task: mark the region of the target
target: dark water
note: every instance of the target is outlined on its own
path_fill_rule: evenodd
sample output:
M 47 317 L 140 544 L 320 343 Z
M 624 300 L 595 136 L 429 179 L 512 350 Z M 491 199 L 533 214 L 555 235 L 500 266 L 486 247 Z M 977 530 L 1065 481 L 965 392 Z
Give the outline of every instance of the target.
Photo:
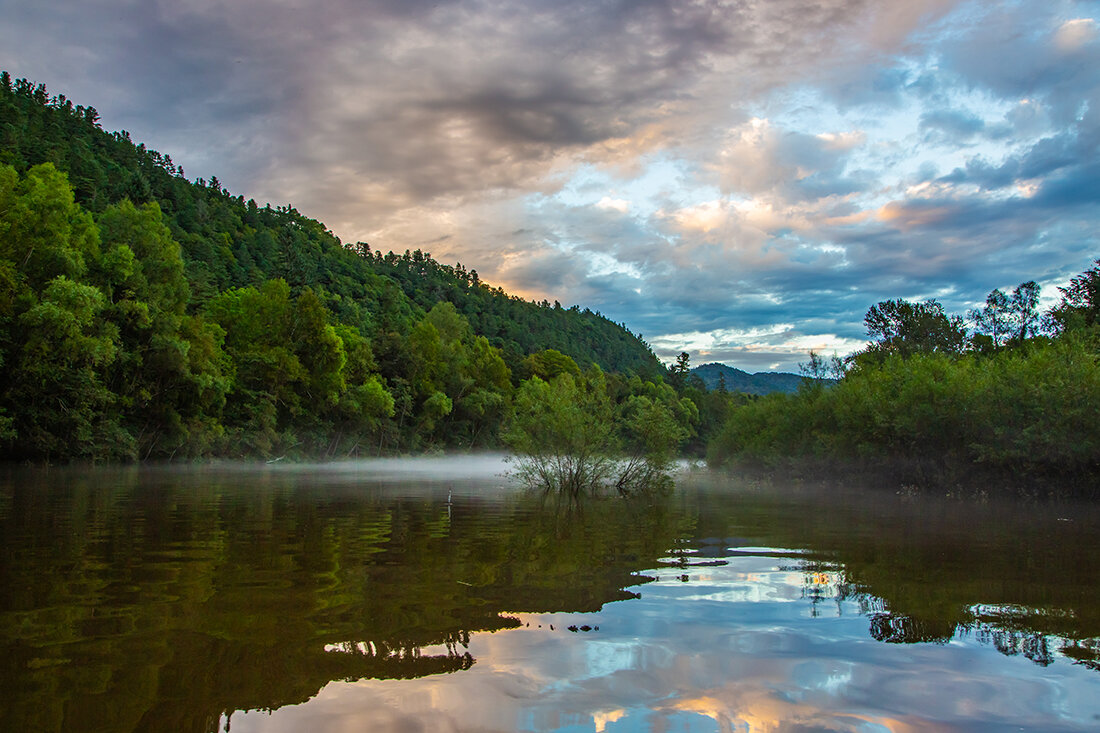
M 21 471 L 0 475 L 0 731 L 605 731 L 1043 731 L 1100 729 L 1100 513 L 1093 507 L 1065 503 L 936 499 L 846 487 L 766 486 L 700 471 L 684 474 L 671 497 L 633 502 L 612 499 L 569 508 L 528 495 L 507 482 L 496 459 L 420 460 L 337 465 Z

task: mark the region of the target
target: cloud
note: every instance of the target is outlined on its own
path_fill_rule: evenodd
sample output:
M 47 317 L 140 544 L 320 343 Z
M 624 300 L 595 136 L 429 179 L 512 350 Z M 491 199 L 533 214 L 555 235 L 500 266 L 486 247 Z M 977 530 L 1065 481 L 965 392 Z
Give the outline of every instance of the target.
M 1097 24 L 1095 20 L 1090 18 L 1080 18 L 1066 21 L 1057 30 L 1054 35 L 1054 45 L 1062 53 L 1071 54 L 1079 51 L 1084 47 L 1097 40 L 1098 35 Z
M 923 113 L 920 118 L 919 129 L 927 134 L 926 139 L 934 141 L 941 136 L 952 142 L 964 142 L 973 138 L 985 129 L 985 122 L 979 116 L 960 110 L 943 109 L 945 110 L 933 110 Z
M 1079 110 L 1083 92 L 1091 95 L 1096 87 L 1100 46 L 1096 39 L 1094 19 L 1082 19 L 1059 24 L 1054 14 L 1037 17 L 1022 5 L 998 4 L 986 8 L 979 19 L 963 34 L 959 34 L 939 46 L 943 70 L 952 74 L 968 86 L 981 88 L 1004 99 L 1043 99 L 1059 124 L 1072 123 Z
M 806 201 L 833 195 L 844 195 L 862 190 L 868 183 L 856 177 L 844 175 L 847 161 L 846 155 L 862 141 L 863 135 L 858 131 L 831 132 L 815 135 L 779 130 L 766 119 L 755 118 L 729 131 L 715 167 L 722 189 L 728 193 L 750 195 L 774 195 L 790 201 Z
M 1062 0 L 1052 4 L 923 0 L 901 4 L 853 0 L 774 0 L 764 3 L 663 0 L 335 0 L 321 4 L 292 0 L 40 0 L 7 8 L 0 32 L 0 66 L 99 109 L 108 128 L 123 128 L 183 165 L 191 177 L 215 175 L 235 193 L 297 207 L 347 239 L 385 250 L 424 249 L 523 295 L 599 310 L 674 354 L 677 335 L 714 333 L 707 351 L 757 366 L 793 369 L 815 338 L 846 346 L 862 337 L 862 315 L 877 299 L 940 297 L 949 309 L 963 310 L 992 290 L 1035 277 L 1053 284 L 1088 267 L 1096 253 L 1100 136 L 1100 42 L 1094 4 Z M 764 340 L 749 336 L 776 324 L 792 326 Z

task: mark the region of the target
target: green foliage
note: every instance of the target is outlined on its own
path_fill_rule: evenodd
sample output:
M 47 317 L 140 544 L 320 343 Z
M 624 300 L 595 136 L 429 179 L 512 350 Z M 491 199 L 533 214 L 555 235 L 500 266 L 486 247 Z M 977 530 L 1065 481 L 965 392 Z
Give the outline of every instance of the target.
M 894 354 L 906 357 L 915 354 L 943 353 L 952 354 L 962 352 L 967 333 L 959 316 L 948 316 L 937 301 L 931 299 L 917 304 L 899 299 L 884 301 L 876 304 L 867 313 L 864 321 L 871 343 L 865 350 L 856 355 L 856 360 L 862 362 L 875 362 Z
M 681 444 L 690 435 L 692 425 L 698 421 L 698 411 L 692 400 L 680 397 L 670 386 L 660 382 L 643 382 L 637 377 L 631 378 L 618 403 L 610 397 L 607 377 L 596 368 L 578 377 L 563 372 L 548 382 L 536 376 L 522 383 L 516 394 L 513 415 L 502 440 L 518 455 L 518 475 L 530 484 L 548 491 L 558 491 L 574 499 L 585 494 L 597 494 L 609 487 L 622 494 L 658 489 L 668 485 L 668 472 Z
M 426 311 L 441 301 L 450 302 L 469 323 L 474 332 L 487 338 L 490 344 L 500 350 L 513 374 L 521 379 L 534 374 L 523 367 L 526 355 L 554 350 L 570 358 L 583 369 L 595 363 L 607 372 L 638 374 L 651 379 L 664 371 L 644 340 L 621 325 L 612 323 L 598 313 L 576 307 L 562 308 L 545 301 L 534 303 L 508 294 L 481 281 L 476 271 L 468 270 L 459 264 L 454 267 L 440 264 L 419 250 L 402 254 L 372 252 L 367 244 L 359 244 L 355 248 L 374 271 L 400 284 L 403 292 Z
M 1072 279 L 1068 287 L 1060 289 L 1064 299 L 1052 312 L 1052 318 L 1062 331 L 1091 328 L 1100 323 L 1100 258 L 1091 269 Z
M 229 386 L 220 355 L 220 332 L 208 331 L 201 319 L 190 318 L 184 311 L 190 295 L 179 245 L 173 240 L 156 203 L 148 203 L 139 208 L 127 201 L 108 207 L 97 219 L 103 255 L 91 275 L 112 302 L 105 315 L 119 327 L 121 353 L 109 373 L 109 388 L 116 394 L 122 424 L 134 438 L 139 457 L 187 451 L 193 446 L 208 447 L 221 433 L 215 418 Z
M 687 423 L 696 421 L 698 413 L 695 405 L 688 400 L 677 400 L 673 394 L 664 400 L 643 395 L 636 395 L 629 398 L 622 408 L 621 426 L 625 436 L 624 443 L 628 452 L 625 464 L 620 467 L 616 487 L 623 494 L 665 484 L 668 480 L 668 472 L 678 454 L 679 447 L 690 433 Z M 678 407 L 681 414 L 675 414 Z
M 76 205 L 64 177 L 49 164 L 36 167 L 21 179 L 10 167 L 0 166 L 0 267 L 4 292 L 0 324 L 3 363 L 7 377 L 0 407 L 5 417 L 3 429 L 8 446 L 20 446 L 19 454 L 97 458 L 129 453 L 127 442 L 109 411 L 115 398 L 106 385 L 106 371 L 118 355 L 118 328 L 101 317 L 109 301 L 98 287 L 80 281 L 100 252 L 98 232 L 91 217 Z
M 581 371 L 575 360 L 554 349 L 546 349 L 529 355 L 523 362 L 521 372 L 524 378 L 537 377 L 545 381 L 549 381 L 561 374 L 566 373 L 579 378 Z
M 803 378 L 798 390 L 815 389 L 822 389 L 834 383 L 843 378 L 847 368 L 843 360 L 834 354 L 828 360 L 812 350 L 809 353 L 809 361 L 799 365 L 800 371 Z
M 994 289 L 983 309 L 970 312 L 980 332 L 966 342 L 959 318 L 946 315 L 934 300 L 918 305 L 896 300 L 879 303 L 869 311 L 866 321 L 873 344 L 852 359 L 852 366 L 832 388 L 805 389 L 793 396 L 774 395 L 736 407 L 708 447 L 708 459 L 714 466 L 736 462 L 784 467 L 796 463 L 854 465 L 892 471 L 905 482 L 946 487 L 955 482 L 984 479 L 1019 489 L 1041 484 L 1054 491 L 1094 492 L 1100 473 L 1100 424 L 1094 419 L 1100 406 L 1100 335 L 1090 321 L 1099 269 L 1094 268 L 1072 280 L 1059 305 L 1043 318 L 1038 313 L 1039 287 L 1033 280 L 1021 284 L 1009 295 Z M 825 362 L 811 358 L 810 371 L 822 371 Z M 1038 334 L 1054 322 L 1054 337 Z
M 363 243 L 345 247 L 329 230 L 290 207 L 259 206 L 223 189 L 217 179 L 189 181 L 170 157 L 133 142 L 127 132 L 107 133 L 100 128 L 96 111 L 47 94 L 43 86 L 8 78 L 0 87 L 0 366 L 13 374 L 0 398 L 0 456 L 11 458 L 144 458 L 212 455 L 349 454 L 428 447 L 497 446 L 516 382 L 535 374 L 549 378 L 563 371 L 578 376 L 582 365 L 653 378 L 661 367 L 642 339 L 592 311 L 526 301 L 484 284 L 475 271 L 438 263 L 421 251 L 382 255 Z M 65 342 L 79 353 L 53 355 L 29 329 L 38 323 L 74 333 Z M 74 412 L 68 400 L 77 394 L 83 402 Z
M 725 424 L 733 409 L 755 399 L 756 396 L 740 391 L 724 390 L 720 380 L 717 390 L 690 384 L 681 392 L 681 400 L 688 400 L 696 409 L 696 419 L 693 430 L 685 440 L 684 449 L 688 454 L 700 457 L 706 456 L 707 444 L 717 435 Z
M 676 362 L 669 367 L 668 378 L 671 384 L 677 389 L 682 389 L 686 386 L 686 382 L 690 372 L 690 355 L 686 352 L 681 352 L 677 357 Z
M 794 459 L 827 460 L 884 467 L 899 471 L 908 482 L 945 484 L 979 474 L 1011 482 L 1042 479 L 1087 485 L 1100 471 L 1100 426 L 1094 418 L 1100 408 L 1100 370 L 1094 341 L 1065 339 L 1050 343 L 1040 342 L 990 358 L 976 353 L 954 358 L 940 354 L 918 354 L 905 359 L 895 355 L 872 367 L 859 366 L 833 388 L 789 395 L 772 395 L 736 408 L 721 433 L 711 444 L 707 459 L 717 466 L 737 460 L 776 466 Z
M 14 416 L 14 430 L 19 439 L 47 458 L 75 450 L 79 456 L 101 457 L 126 448 L 117 444 L 119 437 L 108 415 L 114 396 L 106 387 L 103 378 L 105 369 L 117 356 L 117 336 L 113 329 L 98 317 L 106 304 L 103 294 L 93 286 L 81 284 L 59 275 L 48 283 L 40 298 L 17 318 L 15 327 L 22 335 L 20 348 L 14 355 L 12 377 L 6 388 L 7 408 Z M 106 439 L 106 446 L 98 446 L 100 439 Z
M 403 402 L 402 425 L 409 419 L 415 428 L 411 441 L 429 444 L 474 445 L 497 432 L 507 412 L 511 390 L 510 373 L 499 351 L 490 346 L 486 338 L 474 334 L 467 321 L 450 302 L 441 302 L 431 309 L 414 327 L 408 341 L 408 381 L 410 385 L 408 396 Z
M 307 289 L 294 298 L 287 282 L 273 279 L 259 288 L 231 289 L 209 302 L 205 315 L 225 331 L 225 350 L 236 370 L 224 413 L 229 424 L 235 426 L 230 437 L 235 449 L 270 455 L 291 449 L 304 439 L 313 453 L 323 445 L 326 455 L 341 450 L 344 439 L 352 441 L 351 451 L 359 450 L 365 431 L 378 432 L 380 420 L 393 415 L 393 399 L 370 370 L 371 358 L 368 344 L 352 326 L 332 326 L 328 311 L 313 290 Z M 347 342 L 354 360 L 349 367 Z
M 513 417 L 502 439 L 520 457 L 518 474 L 530 483 L 575 497 L 587 492 L 598 492 L 612 478 L 618 446 L 612 421 L 613 413 L 601 372 L 576 379 L 564 372 L 547 383 L 536 376 L 524 382 L 516 393 Z
M 1039 286 L 1033 280 L 1018 285 L 1009 296 L 997 288 L 988 295 L 984 308 L 971 310 L 969 316 L 979 332 L 974 344 L 976 349 L 984 351 L 996 350 L 1004 345 L 1021 344 L 1027 339 L 1035 335 L 1039 322 L 1038 310 Z
M 98 234 L 91 216 L 77 205 L 65 177 L 50 164 L 42 164 L 31 169 L 20 179 L 12 168 L 5 167 L 0 175 L 0 258 L 14 263 L 24 283 L 33 288 L 40 288 L 57 276 L 80 280 L 86 272 L 88 259 L 98 259 Z

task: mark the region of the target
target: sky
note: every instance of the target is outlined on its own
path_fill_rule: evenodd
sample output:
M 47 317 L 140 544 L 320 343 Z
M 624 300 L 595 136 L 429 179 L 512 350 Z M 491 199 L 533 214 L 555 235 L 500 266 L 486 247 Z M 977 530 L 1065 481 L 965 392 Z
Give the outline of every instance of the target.
M 991 290 L 1036 280 L 1050 306 L 1069 278 L 1091 267 L 1100 249 L 1100 1 L 826 0 L 0 0 L 0 67 L 99 111 L 102 125 L 170 155 L 193 178 L 214 176 L 235 195 L 294 208 L 322 222 L 347 243 L 362 241 L 381 251 L 424 250 L 441 262 L 475 268 L 483 280 L 526 298 L 591 308 L 639 333 L 665 362 L 687 350 L 694 365 L 718 361 L 750 371 L 796 371 L 811 350 L 843 356 L 866 344 L 863 315 L 880 300 L 936 298 L 953 314 L 980 305 Z

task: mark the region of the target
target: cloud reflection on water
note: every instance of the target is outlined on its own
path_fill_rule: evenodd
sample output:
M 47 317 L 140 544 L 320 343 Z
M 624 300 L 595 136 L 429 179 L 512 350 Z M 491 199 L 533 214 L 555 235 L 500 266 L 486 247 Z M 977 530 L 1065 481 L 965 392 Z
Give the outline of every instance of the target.
M 884 644 L 869 638 L 866 608 L 838 591 L 839 575 L 829 572 L 798 572 L 789 565 L 790 555 L 731 556 L 727 566 L 662 567 L 643 573 L 660 579 L 636 588 L 641 598 L 606 605 L 597 614 L 518 614 L 520 628 L 471 636 L 469 651 L 477 661 L 468 671 L 413 680 L 369 680 L 331 683 L 305 704 L 267 712 L 235 713 L 231 719 L 233 733 L 250 732 L 382 730 L 483 731 L 537 730 L 542 731 L 858 731 L 1087 730 L 1100 718 L 1100 701 L 1095 698 L 1095 672 L 1060 663 L 1037 675 L 1032 661 L 1006 657 L 964 635 L 944 644 Z M 587 625 L 599 630 L 571 632 L 567 627 Z

